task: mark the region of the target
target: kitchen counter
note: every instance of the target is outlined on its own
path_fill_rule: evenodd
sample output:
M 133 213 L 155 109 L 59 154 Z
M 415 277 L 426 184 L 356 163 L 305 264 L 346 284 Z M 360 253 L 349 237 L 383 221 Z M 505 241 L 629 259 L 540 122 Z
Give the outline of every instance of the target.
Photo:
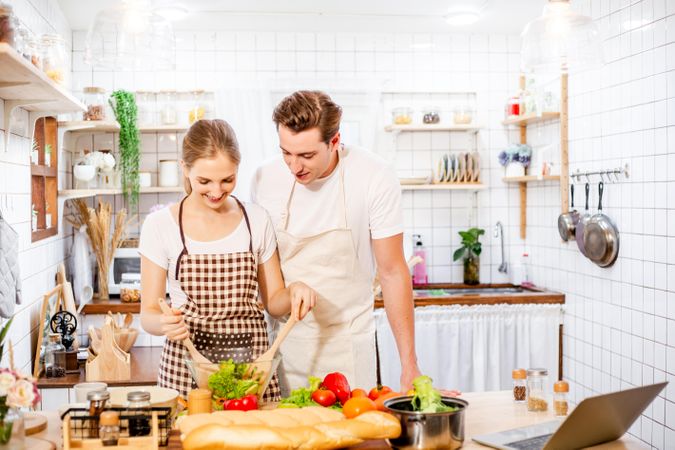
M 116 382 L 106 382 L 110 386 L 156 385 L 157 378 L 159 363 L 163 347 L 132 347 L 130 352 L 131 356 L 131 378 L 128 380 L 124 380 Z M 78 383 L 86 381 L 84 365 L 81 365 L 79 374 L 68 374 L 64 377 L 54 378 L 46 378 L 44 375 L 39 378 L 37 384 L 39 389 L 60 388 L 70 388 Z
M 475 393 L 467 393 L 461 396 L 469 402 L 465 420 L 465 434 L 464 449 L 471 449 L 488 448 L 470 440 L 472 436 L 514 428 L 552 420 L 554 416 L 552 411 L 545 413 L 537 413 L 527 412 L 525 404 L 515 404 L 512 400 L 512 390 L 495 392 Z M 61 449 L 60 419 L 56 411 L 44 411 L 42 412 L 48 419 L 48 429 L 31 437 L 33 438 L 44 439 L 54 443 L 57 449 Z M 610 442 L 591 448 L 607 450 L 629 449 L 634 450 L 650 448 L 631 436 L 625 435 L 619 440 Z M 383 439 L 376 441 L 368 441 L 351 449 L 388 449 L 389 447 Z M 171 437 L 168 448 L 172 450 L 182 450 L 178 433 L 174 432 Z
M 454 283 L 430 283 L 430 284 L 414 286 L 413 295 L 415 306 L 446 305 L 465 305 L 469 306 L 477 305 L 512 304 L 565 304 L 565 294 L 536 287 L 523 287 L 510 284 L 491 284 L 469 285 Z M 382 297 L 378 295 L 375 299 L 375 308 L 382 308 L 384 305 Z

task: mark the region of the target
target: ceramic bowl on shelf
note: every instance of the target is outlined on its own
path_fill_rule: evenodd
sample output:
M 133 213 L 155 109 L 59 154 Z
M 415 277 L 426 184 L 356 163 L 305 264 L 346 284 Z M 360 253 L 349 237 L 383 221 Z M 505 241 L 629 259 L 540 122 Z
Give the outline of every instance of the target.
M 85 165 L 79 164 L 73 166 L 73 174 L 76 180 L 84 182 L 91 181 L 95 177 L 96 173 L 96 168 L 92 165 Z

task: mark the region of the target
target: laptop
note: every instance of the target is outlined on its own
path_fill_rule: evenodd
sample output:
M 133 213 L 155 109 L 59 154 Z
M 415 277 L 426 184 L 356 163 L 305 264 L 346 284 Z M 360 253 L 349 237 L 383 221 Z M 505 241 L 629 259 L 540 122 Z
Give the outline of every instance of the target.
M 654 384 L 587 398 L 581 401 L 564 421 L 552 421 L 530 426 L 494 433 L 476 436 L 471 439 L 481 444 L 500 449 L 511 450 L 563 450 L 584 448 L 621 438 L 646 408 L 666 386 L 667 382 Z

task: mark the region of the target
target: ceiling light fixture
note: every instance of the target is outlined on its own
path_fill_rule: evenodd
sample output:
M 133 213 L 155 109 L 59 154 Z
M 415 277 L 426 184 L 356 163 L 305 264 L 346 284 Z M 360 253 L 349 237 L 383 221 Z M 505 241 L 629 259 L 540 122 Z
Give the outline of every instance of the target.
M 576 69 L 594 67 L 602 63 L 601 41 L 598 28 L 590 17 L 579 14 L 573 10 L 568 0 L 550 0 L 544 8 L 542 16 L 538 17 L 527 24 L 522 32 L 521 67 L 523 71 L 534 71 L 565 72 Z
M 487 0 L 454 0 L 448 10 L 444 18 L 447 23 L 452 26 L 466 26 L 476 23 L 481 17 L 484 9 L 487 3 Z

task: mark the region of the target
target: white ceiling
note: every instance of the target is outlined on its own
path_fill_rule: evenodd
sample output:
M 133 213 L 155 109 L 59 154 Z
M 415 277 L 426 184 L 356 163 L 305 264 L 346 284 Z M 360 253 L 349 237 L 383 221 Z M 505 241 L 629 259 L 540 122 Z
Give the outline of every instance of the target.
M 191 12 L 187 18 L 174 24 L 175 29 L 192 30 L 236 30 L 366 32 L 454 32 L 519 34 L 528 21 L 540 15 L 547 0 L 475 0 L 284 0 L 179 0 Z M 73 30 L 87 30 L 99 10 L 109 7 L 117 0 L 57 0 Z M 486 3 L 481 20 L 475 24 L 463 27 L 451 27 L 442 18 L 450 6 L 460 3 L 477 3 Z

